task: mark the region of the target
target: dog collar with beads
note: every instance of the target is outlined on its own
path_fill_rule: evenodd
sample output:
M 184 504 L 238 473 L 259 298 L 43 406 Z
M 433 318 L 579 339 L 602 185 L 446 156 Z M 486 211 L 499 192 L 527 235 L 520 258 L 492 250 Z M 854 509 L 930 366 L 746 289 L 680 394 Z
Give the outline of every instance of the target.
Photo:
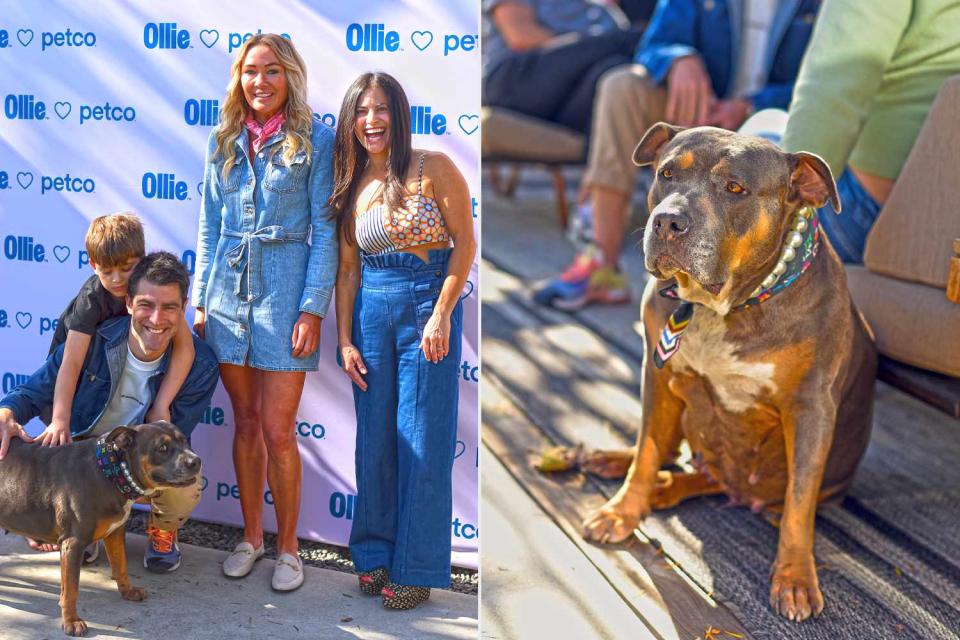
M 125 498 L 129 500 L 135 500 L 147 493 L 134 479 L 120 449 L 113 443 L 106 443 L 106 435 L 97 440 L 96 454 L 99 469 L 107 479 L 111 481 Z
M 816 211 L 810 207 L 804 207 L 796 214 L 791 229 L 788 233 L 779 259 L 771 272 L 753 292 L 748 300 L 734 308 L 734 311 L 758 305 L 784 290 L 809 268 L 819 249 L 820 229 Z M 678 285 L 675 283 L 660 290 L 659 294 L 663 297 L 679 300 L 680 304 L 671 314 L 662 330 L 653 355 L 654 364 L 661 369 L 665 364 L 679 349 L 682 334 L 688 328 L 694 309 L 694 303 L 679 298 Z

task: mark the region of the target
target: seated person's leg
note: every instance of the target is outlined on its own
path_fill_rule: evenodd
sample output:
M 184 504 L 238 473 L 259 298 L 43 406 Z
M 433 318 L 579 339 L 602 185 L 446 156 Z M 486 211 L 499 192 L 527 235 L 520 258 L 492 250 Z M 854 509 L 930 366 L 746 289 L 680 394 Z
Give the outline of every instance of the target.
M 868 233 L 879 213 L 881 205 L 869 195 L 848 167 L 836 182 L 843 212 L 837 215 L 829 204 L 818 210 L 820 223 L 831 244 L 842 261 L 846 263 L 859 264 L 863 262 L 863 252 Z
M 618 263 L 637 170 L 632 161 L 633 150 L 649 126 L 663 119 L 666 99 L 666 90 L 655 86 L 641 65 L 629 65 L 608 71 L 599 81 L 594 107 L 589 158 L 581 189 L 585 191 L 592 211 L 595 248 L 581 254 L 566 272 L 537 292 L 534 298 L 541 303 L 567 309 L 580 308 L 590 303 L 621 303 L 629 300 L 628 282 L 619 270 Z
M 581 77 L 565 100 L 560 104 L 559 109 L 551 118 L 552 121 L 585 134 L 590 133 L 593 108 L 599 80 L 609 70 L 631 64 L 631 56 L 618 53 L 603 58 L 595 62 Z
M 584 76 L 596 62 L 612 55 L 631 56 L 640 35 L 640 31 L 625 31 L 601 36 L 583 36 L 573 33 L 554 38 L 548 46 L 530 51 L 518 53 L 503 61 L 484 79 L 482 100 L 484 105 L 502 107 L 546 120 L 550 120 Z
M 176 533 L 199 502 L 201 498 L 201 481 L 198 476 L 197 482 L 187 487 L 167 488 L 160 491 L 152 497 L 150 501 L 152 508 L 148 530 L 149 539 L 144 557 L 144 567 L 153 572 L 161 573 L 175 570 L 180 565 L 180 553 L 176 538 Z

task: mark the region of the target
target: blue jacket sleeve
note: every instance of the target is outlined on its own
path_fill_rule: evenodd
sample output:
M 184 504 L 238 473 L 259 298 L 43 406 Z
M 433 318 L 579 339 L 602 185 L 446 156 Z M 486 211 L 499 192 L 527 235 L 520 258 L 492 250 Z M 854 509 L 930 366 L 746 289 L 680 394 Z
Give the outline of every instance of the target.
M 312 234 L 307 273 L 299 309 L 322 318 L 326 315 L 332 296 L 339 256 L 335 222 L 330 216 L 328 201 L 333 189 L 333 165 L 334 133 L 331 129 L 314 117 L 313 149 L 308 183 Z
M 216 147 L 216 127 L 211 132 L 205 157 L 204 177 L 198 235 L 196 263 L 191 301 L 196 308 L 205 308 L 206 290 L 213 260 L 219 240 L 223 203 L 213 158 Z
M 0 402 L 0 408 L 6 407 L 12 411 L 17 421 L 22 425 L 40 414 L 45 407 L 52 407 L 56 380 L 63 355 L 64 346 L 62 343 L 47 359 L 45 363 L 25 382 L 8 393 Z
M 209 404 L 219 379 L 217 360 L 211 348 L 197 337 L 193 336 L 194 345 L 196 352 L 194 363 L 181 389 L 171 406 L 171 420 L 188 438 L 198 423 Z
M 697 25 L 699 14 L 695 0 L 659 0 L 649 25 L 637 49 L 635 61 L 645 67 L 653 80 L 659 85 L 663 83 L 674 61 L 681 57 L 701 54 L 696 46 Z
M 749 99 L 755 111 L 770 108 L 775 108 L 787 110 L 792 96 L 793 88 L 793 83 L 769 83 L 761 90 L 749 97 Z

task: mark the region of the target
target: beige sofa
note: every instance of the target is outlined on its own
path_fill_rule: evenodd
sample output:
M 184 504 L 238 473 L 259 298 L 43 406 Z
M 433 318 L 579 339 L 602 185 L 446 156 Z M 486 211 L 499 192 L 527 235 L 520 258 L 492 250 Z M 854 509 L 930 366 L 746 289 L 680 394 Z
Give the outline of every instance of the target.
M 955 260 L 954 241 L 960 237 L 960 76 L 954 76 L 944 83 L 900 175 L 867 240 L 863 266 L 848 266 L 848 280 L 853 297 L 874 331 L 880 353 L 899 362 L 960 379 L 960 307 L 956 282 L 951 285 L 953 301 L 948 298 L 951 258 L 956 268 L 960 261 Z M 953 386 L 960 394 L 960 380 L 955 380 Z

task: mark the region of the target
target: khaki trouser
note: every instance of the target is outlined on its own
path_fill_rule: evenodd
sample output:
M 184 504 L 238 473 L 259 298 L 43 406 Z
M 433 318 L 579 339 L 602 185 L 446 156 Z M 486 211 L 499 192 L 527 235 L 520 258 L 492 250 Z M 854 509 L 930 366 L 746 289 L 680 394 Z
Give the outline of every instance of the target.
M 582 180 L 587 187 L 599 186 L 625 193 L 633 192 L 637 169 L 632 161 L 633 152 L 637 144 L 650 126 L 664 119 L 667 96 L 666 88 L 656 86 L 643 65 L 633 64 L 614 68 L 604 74 L 598 82 L 593 112 L 591 140 L 587 168 Z

